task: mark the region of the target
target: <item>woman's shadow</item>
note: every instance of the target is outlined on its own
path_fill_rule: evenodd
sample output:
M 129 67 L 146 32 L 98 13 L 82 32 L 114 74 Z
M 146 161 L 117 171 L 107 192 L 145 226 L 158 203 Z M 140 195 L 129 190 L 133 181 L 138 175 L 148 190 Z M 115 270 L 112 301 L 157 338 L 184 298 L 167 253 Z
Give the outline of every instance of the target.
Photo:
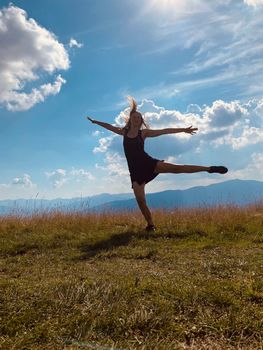
M 82 243 L 79 247 L 83 254 L 77 259 L 82 260 L 89 259 L 105 251 L 111 251 L 116 248 L 122 246 L 128 246 L 132 239 L 141 239 L 145 240 L 150 239 L 155 239 L 172 238 L 176 239 L 181 238 L 175 233 L 166 233 L 144 232 L 139 232 L 125 231 L 127 232 L 118 233 L 113 235 L 108 238 L 92 244 Z

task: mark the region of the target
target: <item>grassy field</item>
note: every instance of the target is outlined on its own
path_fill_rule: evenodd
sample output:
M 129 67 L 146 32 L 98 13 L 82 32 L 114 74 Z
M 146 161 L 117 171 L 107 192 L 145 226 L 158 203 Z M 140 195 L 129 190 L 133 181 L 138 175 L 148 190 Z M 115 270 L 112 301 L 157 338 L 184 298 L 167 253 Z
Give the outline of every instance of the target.
M 154 222 L 159 227 L 155 233 L 144 233 L 145 224 L 140 212 L 112 214 L 40 214 L 29 218 L 17 217 L 0 217 L 0 268 L 1 284 L 0 298 L 1 306 L 0 349 L 76 349 L 117 350 L 143 349 L 147 350 L 206 349 L 235 349 L 254 350 L 263 349 L 263 206 L 255 205 L 247 208 L 224 207 L 173 211 L 153 211 Z

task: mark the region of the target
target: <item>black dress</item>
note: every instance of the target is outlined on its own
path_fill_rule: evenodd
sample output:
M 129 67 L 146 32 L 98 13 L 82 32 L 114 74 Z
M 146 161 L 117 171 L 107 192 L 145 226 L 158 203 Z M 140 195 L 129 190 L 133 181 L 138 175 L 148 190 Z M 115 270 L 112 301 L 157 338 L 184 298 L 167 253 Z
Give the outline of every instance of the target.
M 127 136 L 127 128 L 124 132 L 124 136 L 123 140 L 124 152 L 127 160 L 132 186 L 133 189 L 133 181 L 135 181 L 140 185 L 145 182 L 145 184 L 149 182 L 155 178 L 159 174 L 154 172 L 155 167 L 159 159 L 153 158 L 144 151 L 144 141 L 141 135 L 141 130 L 138 131 L 138 135 L 132 138 Z M 159 161 L 164 161 L 163 159 Z

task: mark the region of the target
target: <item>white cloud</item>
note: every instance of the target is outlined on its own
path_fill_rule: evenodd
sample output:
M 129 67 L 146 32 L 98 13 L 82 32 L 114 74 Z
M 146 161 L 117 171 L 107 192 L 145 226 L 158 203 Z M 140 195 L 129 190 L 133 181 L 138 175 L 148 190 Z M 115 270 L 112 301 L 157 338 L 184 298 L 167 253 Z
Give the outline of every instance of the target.
M 233 0 L 226 0 L 210 1 L 204 0 L 178 1 L 155 1 L 146 1 L 147 5 L 142 11 L 142 15 L 132 19 L 131 28 L 134 28 L 134 20 L 138 22 L 137 26 L 144 30 L 145 36 L 149 38 L 139 54 L 162 54 L 170 50 L 177 49 L 173 56 L 183 57 L 184 64 L 180 63 L 181 59 L 176 60 L 176 71 L 171 71 L 169 82 L 163 82 L 164 88 L 160 86 L 146 87 L 138 97 L 141 98 L 146 96 L 150 98 L 168 98 L 189 92 L 194 89 L 206 89 L 210 86 L 224 84 L 224 90 L 235 91 L 241 97 L 261 96 L 262 92 L 263 68 L 263 63 L 261 58 L 263 54 L 262 34 L 262 11 L 251 11 L 245 6 L 240 6 L 239 1 Z M 263 4 L 263 0 L 247 0 L 245 4 L 256 7 Z M 173 76 L 177 82 L 170 83 Z M 206 73 L 200 76 L 201 71 Z
M 47 96 L 51 95 L 55 95 L 60 92 L 61 87 L 66 81 L 59 75 L 56 80 L 53 84 L 48 83 L 48 84 L 41 85 L 39 89 L 33 88 L 31 93 L 18 93 L 14 91 L 11 91 L 6 94 L 7 98 L 5 102 L 7 110 L 12 111 L 20 111 L 27 110 L 33 107 L 36 103 L 43 102 Z
M 34 82 L 43 77 L 45 73 L 51 74 L 60 69 L 67 70 L 70 65 L 69 57 L 63 45 L 59 42 L 54 34 L 41 26 L 33 19 L 27 17 L 27 13 L 22 9 L 12 5 L 0 10 L 0 40 L 1 44 L 0 67 L 0 104 L 11 111 L 25 110 L 31 108 L 37 103 L 45 100 L 47 96 L 57 94 L 65 81 L 59 74 L 56 78 L 54 83 L 49 83 L 33 88 L 31 92 L 26 92 L 26 85 Z
M 184 81 L 179 81 L 174 83 L 168 83 L 162 82 L 156 85 L 145 87 L 137 91 L 129 92 L 129 94 L 135 96 L 140 100 L 146 97 L 151 100 L 160 98 L 169 99 L 176 97 L 177 98 L 184 93 L 188 93 L 194 90 L 200 90 L 204 88 L 206 89 L 213 86 L 222 84 L 231 83 L 241 84 L 240 76 L 235 74 L 235 71 L 227 70 L 222 72 L 213 74 L 210 76 L 203 78 L 196 78 L 188 79 Z
M 202 113 L 202 110 L 199 105 L 195 104 L 190 104 L 187 107 L 187 111 L 185 112 L 189 113 L 200 114 Z
M 21 177 L 17 177 L 12 180 L 12 185 L 16 185 L 24 187 L 33 187 L 34 185 L 31 180 L 31 179 L 30 175 L 26 174 L 25 174 Z
M 26 174 L 21 175 L 23 176 L 18 176 L 12 179 L 7 183 L 4 183 L 0 184 L 0 199 L 7 199 L 28 198 L 33 198 L 37 196 L 38 194 L 38 185 L 34 183 L 33 182 L 30 175 Z M 37 195 L 36 193 L 37 190 Z
M 165 161 L 180 164 L 205 164 L 217 160 L 226 161 L 235 168 L 236 160 L 236 151 L 241 151 L 246 152 L 246 162 L 248 167 L 249 157 L 247 153 L 253 154 L 263 141 L 263 133 L 262 128 L 263 116 L 262 112 L 263 108 L 263 99 L 253 99 L 246 102 L 241 102 L 237 100 L 228 102 L 221 100 L 214 101 L 210 106 L 206 105 L 201 106 L 195 105 L 188 108 L 187 112 L 183 113 L 177 110 L 169 110 L 156 106 L 154 102 L 149 100 L 144 104 L 140 104 L 139 111 L 144 110 L 144 115 L 150 123 L 151 129 L 186 127 L 192 125 L 199 128 L 197 134 L 191 136 L 185 133 L 164 135 L 159 137 L 146 139 L 145 146 L 145 151 L 152 156 L 159 159 L 165 159 Z M 105 155 L 104 164 L 96 164 L 96 168 L 104 171 L 109 174 L 105 181 L 114 181 L 122 186 L 126 183 L 125 176 L 129 175 L 126 160 L 123 155 L 122 142 L 122 137 L 118 136 L 108 139 L 109 143 L 99 141 Z M 126 109 L 115 118 L 118 125 L 124 125 L 122 117 Z M 162 175 L 162 189 L 169 184 L 169 177 Z M 200 175 L 192 176 L 194 183 L 198 184 Z M 203 175 L 204 183 L 212 183 L 212 180 Z M 192 109 L 199 113 L 189 112 Z M 148 108 L 151 112 L 147 112 L 146 104 Z M 157 189 L 155 185 L 150 187 Z M 224 150 L 224 156 L 223 158 L 222 149 Z M 180 183 L 185 182 L 180 179 Z
M 141 100 L 146 97 L 147 99 L 168 98 L 168 99 L 176 97 L 181 91 L 181 84 L 175 83 L 171 83 L 169 84 L 164 82 L 160 82 L 159 84 L 152 86 L 145 87 L 139 90 L 132 94 L 133 96 L 137 96 L 137 99 Z
M 246 115 L 247 110 L 240 105 L 239 101 L 233 101 L 229 103 L 227 103 L 221 100 L 216 100 L 218 101 L 214 101 L 211 107 L 207 107 L 204 112 L 204 117 L 209 119 L 210 123 L 211 126 L 220 127 L 229 126 L 235 123 L 241 119 L 244 115 Z
M 58 174 L 60 176 L 65 176 L 66 174 L 66 170 L 64 169 L 58 169 L 52 172 L 46 172 L 46 174 L 50 179 L 50 177 L 56 175 L 54 174 Z
M 115 136 L 116 135 L 110 135 L 112 136 L 100 138 L 99 141 L 100 146 L 93 149 L 93 153 L 95 153 L 102 152 L 102 153 L 107 151 L 108 148 L 112 142 L 112 141 Z
M 67 182 L 66 171 L 65 169 L 56 169 L 55 171 L 49 172 L 45 172 L 46 175 L 49 180 L 52 184 L 54 188 L 59 188 L 61 187 Z
M 138 110 L 139 108 L 142 113 L 146 112 L 151 113 L 160 113 L 160 112 L 165 110 L 164 107 L 157 106 L 153 100 L 143 98 L 141 104 L 138 105 Z
M 60 188 L 66 184 L 66 183 L 73 182 L 79 182 L 89 180 L 94 180 L 95 178 L 91 173 L 81 168 L 79 169 L 72 168 L 72 169 L 68 171 L 60 168 L 50 172 L 45 172 L 45 174 L 51 183 L 54 188 Z
M 9 184 L 5 184 L 4 183 L 0 184 L 1 189 L 2 188 L 7 188 L 11 186 Z
M 138 106 L 138 108 L 143 115 L 146 122 L 150 122 L 152 118 L 159 118 L 159 113 L 166 110 L 162 107 L 158 107 L 160 106 L 155 105 L 154 101 L 149 99 L 143 98 L 141 103 Z M 122 127 L 125 125 L 125 121 L 128 116 L 129 116 L 130 109 L 131 108 L 127 107 L 119 113 L 119 114 L 115 119 L 116 125 L 120 127 Z
M 107 152 L 104 159 L 105 166 L 102 166 L 97 164 L 95 168 L 101 169 L 107 172 L 109 176 L 116 176 L 114 175 L 120 176 L 124 176 L 128 174 L 127 166 L 125 158 L 120 155 L 119 153 L 115 152 Z
M 263 177 L 263 166 L 262 168 L 263 160 L 263 154 L 255 152 L 256 153 L 252 153 L 252 154 L 247 165 L 244 167 L 240 169 L 232 171 L 227 175 L 228 179 L 237 179 L 235 178 L 242 179 L 252 179 L 262 181 Z
M 259 27 L 259 21 L 252 21 L 248 24 L 242 22 L 242 28 L 237 29 L 233 28 L 232 37 L 235 36 L 235 40 L 224 43 L 219 41 L 217 46 L 203 51 L 201 55 L 197 55 L 187 64 L 183 67 L 171 73 L 173 75 L 186 75 L 186 76 L 214 69 L 220 70 L 218 75 L 218 71 L 210 73 L 210 75 L 207 79 L 211 81 L 213 80 L 234 82 L 235 83 L 242 86 L 242 82 L 245 83 L 247 88 L 248 81 L 253 82 L 263 67 L 262 61 L 257 56 L 263 53 L 263 46 L 260 40 L 261 34 L 262 34 Z M 243 27 L 249 27 L 245 33 Z M 251 84 L 251 88 L 253 88 L 253 84 Z M 235 34 L 236 31 L 239 34 Z
M 98 136 L 104 133 L 102 132 L 97 130 L 93 132 L 92 131 L 92 136 Z
M 96 169 L 101 170 L 105 175 L 100 176 L 101 183 L 107 183 L 107 190 L 113 192 L 127 192 L 127 187 L 131 187 L 131 183 L 129 175 L 129 172 L 126 160 L 120 153 L 111 150 L 105 153 L 105 157 L 103 161 L 103 165 L 96 163 Z
M 69 174 L 72 175 L 72 176 L 77 178 L 77 181 L 80 181 L 79 178 L 91 180 L 94 180 L 95 178 L 90 172 L 86 171 L 83 169 L 74 169 L 72 170 L 71 170 Z
M 244 0 L 244 3 L 250 6 L 256 7 L 262 5 L 263 5 L 263 0 Z
M 71 37 L 69 44 L 69 45 L 71 48 L 74 47 L 80 48 L 84 46 L 83 45 L 82 43 L 78 43 L 77 40 L 76 40 L 72 38 Z
M 262 143 L 263 145 L 263 132 L 262 128 L 257 128 L 253 127 L 245 126 L 243 130 L 241 135 L 239 137 L 235 137 L 232 135 L 228 135 L 222 139 L 222 141 L 231 145 L 233 149 L 238 149 L 243 148 L 249 145 L 257 144 Z M 219 142 L 221 141 L 220 139 Z
M 177 158 L 177 157 L 172 156 L 168 156 L 166 160 L 167 162 L 172 163 L 178 163 Z

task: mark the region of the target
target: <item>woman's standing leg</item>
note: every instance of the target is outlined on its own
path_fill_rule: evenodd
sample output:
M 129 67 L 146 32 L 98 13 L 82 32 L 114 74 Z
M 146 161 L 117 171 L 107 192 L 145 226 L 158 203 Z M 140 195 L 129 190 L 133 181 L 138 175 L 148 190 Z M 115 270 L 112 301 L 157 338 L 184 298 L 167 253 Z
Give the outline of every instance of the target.
M 135 181 L 133 183 L 133 190 L 139 207 L 146 221 L 147 221 L 148 225 L 153 225 L 153 222 L 151 213 L 146 203 L 145 192 L 145 183 L 144 183 L 140 185 Z

